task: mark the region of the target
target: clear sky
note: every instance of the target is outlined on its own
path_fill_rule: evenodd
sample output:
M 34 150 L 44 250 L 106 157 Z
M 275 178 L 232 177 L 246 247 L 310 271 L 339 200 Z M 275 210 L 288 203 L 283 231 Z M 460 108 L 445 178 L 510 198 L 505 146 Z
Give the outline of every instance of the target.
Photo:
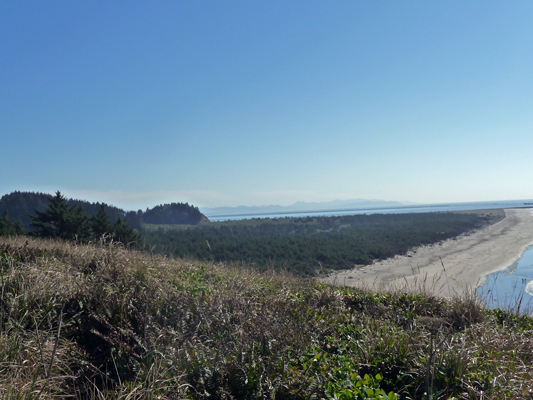
M 533 2 L 527 1 L 232 1 L 20 1 L 0 1 L 0 196 L 15 190 L 52 192 L 58 189 L 70 197 L 107 202 L 126 209 L 145 208 L 168 202 L 187 202 L 202 207 L 275 204 L 357 198 L 435 203 L 533 198 Z

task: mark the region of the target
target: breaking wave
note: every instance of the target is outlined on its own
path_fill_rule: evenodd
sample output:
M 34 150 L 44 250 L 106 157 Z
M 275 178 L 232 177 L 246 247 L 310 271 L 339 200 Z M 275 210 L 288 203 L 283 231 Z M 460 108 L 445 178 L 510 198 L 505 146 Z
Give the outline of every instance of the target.
M 525 288 L 525 291 L 529 294 L 533 296 L 533 281 L 529 281 L 531 282 L 528 282 Z

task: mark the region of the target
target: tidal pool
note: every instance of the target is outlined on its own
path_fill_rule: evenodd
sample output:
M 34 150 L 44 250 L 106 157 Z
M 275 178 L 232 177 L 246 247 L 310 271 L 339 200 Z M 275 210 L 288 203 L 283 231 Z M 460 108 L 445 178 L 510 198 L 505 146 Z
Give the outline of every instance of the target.
M 506 310 L 515 311 L 524 314 L 533 314 L 533 246 L 529 246 L 518 260 L 506 269 L 489 275 L 484 285 L 478 288 L 477 292 L 481 299 L 486 303 L 487 307 L 492 309 L 499 308 Z

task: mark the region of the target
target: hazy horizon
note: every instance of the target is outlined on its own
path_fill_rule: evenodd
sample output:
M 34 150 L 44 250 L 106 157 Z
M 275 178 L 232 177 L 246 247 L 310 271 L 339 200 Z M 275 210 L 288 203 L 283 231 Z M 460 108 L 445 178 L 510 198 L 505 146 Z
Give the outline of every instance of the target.
M 495 203 L 529 201 L 533 201 L 533 199 L 495 199 L 475 201 L 459 201 L 427 203 L 407 201 L 409 200 L 400 201 L 383 199 L 366 199 L 360 198 L 340 199 L 336 199 L 320 201 L 307 201 L 303 200 L 280 204 L 271 203 L 269 204 L 247 204 L 225 205 L 205 206 L 186 200 L 176 200 L 175 196 L 170 195 L 157 198 L 148 196 L 141 202 L 131 202 L 136 197 L 128 196 L 117 196 L 117 193 L 101 193 L 73 192 L 68 190 L 60 192 L 67 198 L 72 199 L 86 201 L 93 203 L 99 202 L 120 208 L 126 211 L 132 211 L 143 210 L 163 204 L 175 203 L 180 202 L 189 204 L 204 210 L 209 209 L 213 210 L 218 209 L 260 208 L 275 207 L 287 208 L 296 205 L 300 203 L 322 205 L 337 202 L 353 202 L 354 207 L 357 202 L 362 202 L 364 208 L 369 203 L 398 203 L 402 206 L 425 206 L 449 204 L 474 203 Z M 56 190 L 19 190 L 17 189 L 13 191 L 28 192 L 41 192 L 53 195 Z M 3 196 L 10 193 L 0 193 L 0 198 Z M 312 209 L 302 208 L 302 210 L 313 211 Z M 343 209 L 341 205 L 338 209 Z
M 0 128 L 3 152 L 0 158 L 0 195 L 16 191 L 62 192 L 69 197 L 109 203 L 131 211 L 164 203 L 185 202 L 201 207 L 252 205 L 289 205 L 298 201 L 315 202 L 361 198 L 427 204 L 533 199 L 533 134 L 533 78 L 529 68 L 533 64 L 532 3 L 524 0 L 509 3 L 485 1 L 405 3 L 400 2 L 246 1 L 210 2 L 201 0 L 161 3 L 115 1 L 37 3 L 24 0 L 3 4 L 0 16 L 0 87 Z

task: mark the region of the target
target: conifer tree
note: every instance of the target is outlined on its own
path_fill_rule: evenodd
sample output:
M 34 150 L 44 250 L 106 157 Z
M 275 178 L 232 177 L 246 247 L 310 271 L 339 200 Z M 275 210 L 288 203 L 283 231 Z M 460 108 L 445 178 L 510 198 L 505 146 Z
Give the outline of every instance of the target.
M 14 235 L 24 235 L 25 233 L 23 225 L 19 218 L 14 221 L 12 221 L 12 228 L 14 232 Z
M 119 217 L 114 225 L 114 232 L 113 239 L 118 242 L 120 242 L 128 246 L 137 244 L 140 240 L 140 236 L 135 230 L 125 223 L 124 219 Z
M 90 218 L 91 229 L 92 233 L 92 237 L 97 240 L 101 238 L 105 235 L 109 235 L 113 233 L 113 227 L 109 219 L 109 217 L 105 210 L 105 206 L 102 204 L 97 214 Z
M 31 215 L 32 221 L 30 225 L 34 228 L 34 233 L 36 236 L 58 238 L 70 240 L 79 240 L 84 241 L 88 240 L 90 234 L 87 215 L 80 206 L 69 207 L 68 203 L 64 196 L 58 190 L 53 198 L 52 197 L 45 211 L 42 212 L 35 210 L 36 216 Z
M 10 227 L 10 221 L 6 210 L 3 215 L 0 219 L 0 236 L 3 235 L 9 235 Z
M 4 235 L 5 236 L 9 236 L 24 235 L 24 230 L 22 224 L 19 220 L 12 221 L 9 217 L 7 210 L 5 210 L 0 220 L 0 236 Z
M 84 242 L 88 241 L 90 238 L 90 227 L 87 214 L 85 213 L 83 209 L 80 205 L 76 205 L 69 210 L 68 221 L 68 235 L 70 239 L 75 239 Z
M 59 191 L 57 191 L 55 197 L 51 198 L 46 210 L 43 212 L 36 210 L 36 216 L 31 215 L 32 221 L 30 225 L 34 228 L 34 235 L 42 237 L 62 237 L 67 230 L 67 221 L 69 209 L 68 204 L 66 200 Z

